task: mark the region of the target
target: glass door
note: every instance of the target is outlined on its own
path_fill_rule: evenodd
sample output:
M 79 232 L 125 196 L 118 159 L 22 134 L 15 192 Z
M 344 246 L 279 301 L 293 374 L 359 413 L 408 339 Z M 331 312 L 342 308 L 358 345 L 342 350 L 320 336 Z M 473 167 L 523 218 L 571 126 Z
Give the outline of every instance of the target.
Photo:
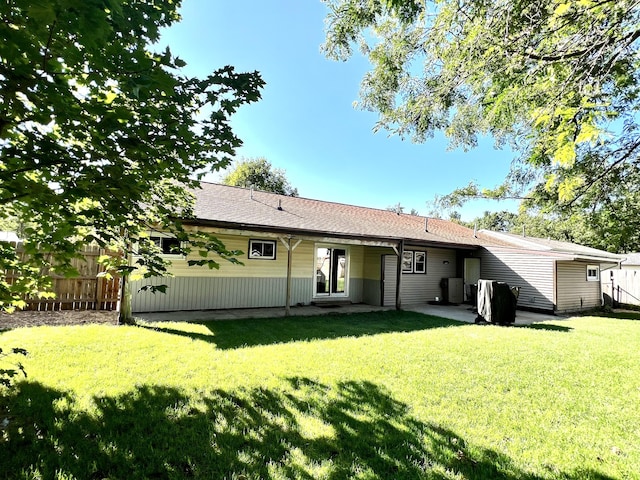
M 345 295 L 348 280 L 347 269 L 347 252 L 344 248 L 316 247 L 315 294 L 318 296 Z

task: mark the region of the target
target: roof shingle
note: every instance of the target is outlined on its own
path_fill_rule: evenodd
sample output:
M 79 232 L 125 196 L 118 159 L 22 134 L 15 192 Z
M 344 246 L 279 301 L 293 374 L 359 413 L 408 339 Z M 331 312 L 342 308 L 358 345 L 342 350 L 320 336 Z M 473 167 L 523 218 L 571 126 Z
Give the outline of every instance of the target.
M 503 244 L 486 237 L 475 236 L 473 230 L 446 220 L 397 213 L 389 211 L 277 194 L 203 182 L 201 189 L 194 192 L 196 196 L 195 217 L 201 222 L 223 226 L 234 225 L 239 228 L 256 229 L 261 228 L 293 233 L 321 234 L 328 236 L 360 237 L 368 239 L 391 240 L 402 240 L 423 244 L 452 244 L 472 247 L 487 244 Z

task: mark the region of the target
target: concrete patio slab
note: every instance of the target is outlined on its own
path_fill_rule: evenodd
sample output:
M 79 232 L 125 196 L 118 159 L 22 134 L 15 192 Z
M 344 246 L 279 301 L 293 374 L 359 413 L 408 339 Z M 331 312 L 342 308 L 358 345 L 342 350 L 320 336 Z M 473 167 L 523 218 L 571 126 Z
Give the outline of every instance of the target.
M 178 321 L 206 321 L 263 318 L 280 318 L 285 316 L 285 310 L 282 306 L 273 308 L 259 308 L 215 310 L 182 311 L 139 313 L 135 314 L 134 318 L 147 322 Z M 348 304 L 344 305 L 320 306 L 315 305 L 291 307 L 291 316 L 309 316 L 339 314 L 361 313 L 379 311 L 394 310 L 394 307 L 384 307 L 361 304 Z M 405 306 L 404 310 L 435 316 L 468 323 L 474 323 L 477 315 L 469 305 L 438 305 L 422 304 L 418 305 Z M 559 320 L 565 317 L 548 314 L 544 314 L 517 310 L 515 325 L 523 325 L 550 320 Z
M 437 305 L 426 304 L 422 305 L 405 306 L 405 310 L 412 311 L 459 321 L 469 323 L 474 323 L 478 313 L 469 305 Z M 517 310 L 516 315 L 515 325 L 528 325 L 533 323 L 551 320 L 560 320 L 567 317 L 550 314 L 531 312 L 527 311 Z
M 204 321 L 261 318 L 278 318 L 286 316 L 284 307 L 274 307 L 272 308 L 258 308 L 211 310 L 185 311 L 138 313 L 134 314 L 134 318 L 149 322 L 170 321 Z M 392 307 L 385 307 L 362 304 L 347 304 L 343 305 L 321 306 L 309 305 L 311 306 L 291 307 L 291 316 L 308 316 L 338 314 L 361 313 L 377 311 L 396 310 Z

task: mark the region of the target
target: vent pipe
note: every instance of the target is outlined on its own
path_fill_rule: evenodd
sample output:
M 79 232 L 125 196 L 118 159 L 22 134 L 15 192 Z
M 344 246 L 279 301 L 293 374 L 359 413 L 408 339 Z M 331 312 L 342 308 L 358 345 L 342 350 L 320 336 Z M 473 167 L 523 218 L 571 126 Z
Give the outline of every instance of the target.
M 281 205 L 281 199 L 278 199 L 278 205 L 277 209 L 281 211 L 283 210 L 282 206 Z
M 526 237 L 525 226 L 524 224 L 522 227 L 522 237 Z
M 425 217 L 425 232 L 426 232 L 430 231 L 428 229 L 428 217 Z
M 250 199 L 253 199 L 253 185 L 251 185 L 250 188 Z
M 477 222 L 475 222 L 474 225 L 474 235 L 473 233 L 474 238 L 477 238 Z

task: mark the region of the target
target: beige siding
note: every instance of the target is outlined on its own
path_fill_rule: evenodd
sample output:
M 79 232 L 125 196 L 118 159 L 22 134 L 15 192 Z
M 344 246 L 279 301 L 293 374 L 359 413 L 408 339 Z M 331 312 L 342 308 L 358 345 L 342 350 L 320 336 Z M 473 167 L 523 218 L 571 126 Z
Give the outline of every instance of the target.
M 174 277 L 137 280 L 132 282 L 133 312 L 154 311 L 268 307 L 285 305 L 288 248 L 277 238 L 257 234 L 245 235 L 232 235 L 216 232 L 217 237 L 224 243 L 227 249 L 245 252 L 239 258 L 245 265 L 235 265 L 221 259 L 219 270 L 206 267 L 188 267 L 188 258 L 173 258 L 170 270 Z M 315 276 L 315 242 L 306 240 L 297 244 L 292 254 L 292 304 L 308 304 L 313 301 L 313 280 Z M 336 242 L 335 246 L 345 247 L 349 251 L 348 283 L 348 298 L 355 303 L 362 303 L 365 297 L 375 302 L 375 298 L 365 294 L 364 270 L 372 268 L 368 264 L 369 256 L 365 255 L 367 248 L 359 245 L 342 245 Z M 249 259 L 247 253 L 249 239 L 276 240 L 276 260 Z M 142 286 L 168 284 L 167 294 L 143 292 L 138 292 Z M 291 244 L 296 245 L 297 240 L 293 240 Z M 201 258 L 195 254 L 194 259 Z
M 395 258 L 396 254 L 392 248 L 372 247 L 367 247 L 364 252 L 363 285 L 363 302 L 372 305 L 382 305 L 381 290 L 382 260 L 384 255 L 389 255 Z M 393 298 L 391 305 L 395 305 L 395 263 L 394 263 L 391 282 L 393 282 L 393 293 L 389 295 L 389 291 L 385 297 L 392 294 Z
M 586 281 L 586 271 L 587 263 L 579 262 L 557 262 L 557 311 L 562 312 L 575 311 L 597 307 L 601 305 L 601 289 L 599 281 Z
M 348 246 L 349 253 L 350 257 L 350 263 L 351 273 L 350 271 L 352 277 L 363 278 L 363 274 L 365 259 L 364 250 L 365 252 L 365 247 L 359 245 L 357 246 Z
M 492 247 L 482 249 L 481 258 L 481 279 L 505 282 L 512 286 L 520 287 L 520 294 L 517 306 L 548 310 L 554 310 L 554 294 L 555 258 L 547 256 L 535 255 L 529 253 L 506 248 L 496 248 Z
M 383 255 L 396 255 L 394 250 L 392 248 L 372 247 L 366 247 L 364 254 L 364 261 L 363 278 L 371 280 L 380 281 L 382 268 L 381 261 Z
M 434 300 L 436 296 L 443 298 L 442 290 L 440 284 L 442 278 L 449 278 L 456 277 L 456 251 L 444 249 L 427 249 L 427 280 L 426 289 L 423 302 Z
M 429 248 L 405 246 L 406 250 L 427 251 L 427 269 L 426 274 L 403 274 L 401 282 L 401 305 L 413 305 L 425 303 L 433 300 L 437 297 L 442 297 L 442 290 L 440 286 L 441 279 L 455 277 L 456 271 L 456 250 Z M 393 254 L 386 257 L 385 272 L 387 279 L 384 292 L 384 306 L 390 306 L 395 305 L 395 290 L 397 257 Z
M 384 260 L 384 267 L 385 277 L 383 306 L 396 306 L 396 284 L 397 272 L 397 256 L 394 254 L 385 255 Z
M 181 257 L 169 258 L 172 264 L 170 270 L 175 277 L 242 277 L 275 278 L 287 276 L 287 250 L 282 242 L 278 239 L 261 237 L 260 235 L 242 236 L 230 236 L 219 234 L 218 237 L 228 250 L 239 250 L 244 253 L 237 258 L 244 264 L 239 266 L 213 256 L 210 258 L 216 259 L 220 265 L 220 269 L 209 269 L 208 267 L 188 266 L 188 260 L 197 260 L 202 258 L 195 252 L 187 258 Z M 293 250 L 292 265 L 292 277 L 307 278 L 313 267 L 313 253 L 314 243 L 307 241 L 303 241 Z M 276 240 L 276 260 L 254 259 L 247 258 L 248 244 L 250 239 Z

